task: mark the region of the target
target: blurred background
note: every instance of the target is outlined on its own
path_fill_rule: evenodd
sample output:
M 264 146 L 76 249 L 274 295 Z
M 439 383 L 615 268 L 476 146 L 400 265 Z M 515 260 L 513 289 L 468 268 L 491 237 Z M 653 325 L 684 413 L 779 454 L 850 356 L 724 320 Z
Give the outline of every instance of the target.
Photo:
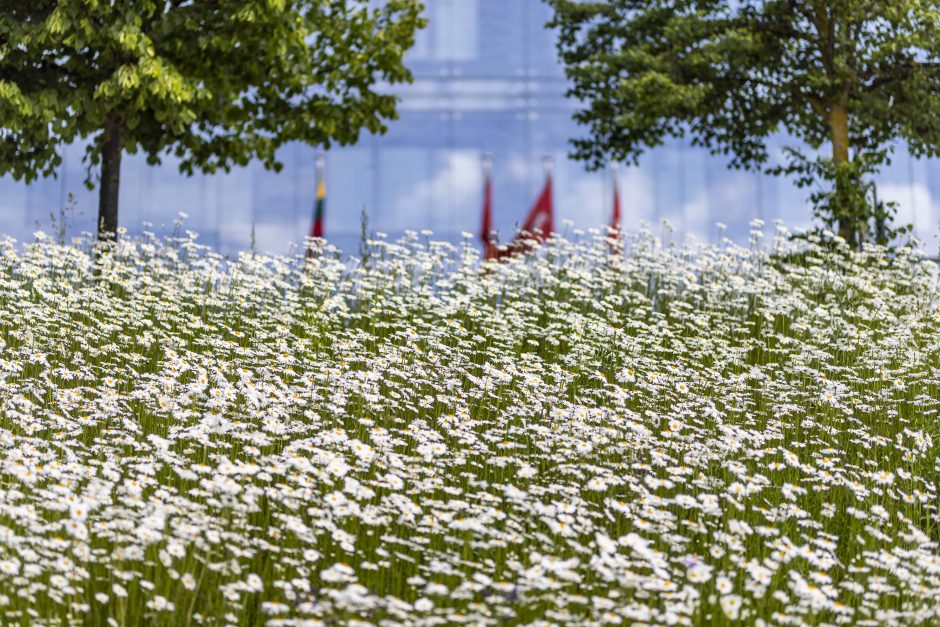
M 426 0 L 429 26 L 420 33 L 409 57 L 415 83 L 398 88 L 400 120 L 391 122 L 386 136 L 362 135 L 357 145 L 326 150 L 326 239 L 352 251 L 359 239 L 361 211 L 367 211 L 370 229 L 395 237 L 407 230 L 432 230 L 436 239 L 459 240 L 461 231 L 480 231 L 483 179 L 480 159 L 485 152 L 493 155 L 494 222 L 505 240 L 523 219 L 543 183 L 542 155 L 554 156 L 556 230 L 604 226 L 610 219 L 614 176 L 620 187 L 625 228 L 634 229 L 645 219 L 659 233 L 661 219 L 670 220 L 676 237 L 715 241 L 717 221 L 728 225 L 725 235 L 745 242 L 751 219 L 783 219 L 791 229 L 811 223 L 806 191 L 795 188 L 789 180 L 726 170 L 725 160 L 678 140 L 648 152 L 638 166 L 591 172 L 567 157 L 569 139 L 584 132 L 571 120 L 578 103 L 565 97 L 566 81 L 555 51 L 555 33 L 545 28 L 551 10 L 540 0 Z M 309 232 L 315 193 L 315 149 L 296 143 L 279 152 L 285 168 L 279 173 L 267 172 L 258 163 L 223 175 L 185 177 L 170 157 L 159 167 L 149 167 L 139 155 L 124 155 L 120 205 L 121 223 L 134 233 L 150 222 L 156 232 L 170 231 L 179 212 L 189 213 L 184 226 L 199 233 L 199 240 L 227 254 L 249 247 L 253 229 L 258 249 L 284 254 Z M 68 146 L 58 177 L 27 184 L 0 177 L 0 232 L 28 241 L 37 229 L 51 231 L 50 216 L 66 205 L 69 192 L 76 197 L 73 234 L 94 228 L 98 196 L 84 187 L 83 145 Z M 880 197 L 900 203 L 899 223 L 912 223 L 930 254 L 937 254 L 940 229 L 940 159 L 915 160 L 901 148 L 878 179 Z

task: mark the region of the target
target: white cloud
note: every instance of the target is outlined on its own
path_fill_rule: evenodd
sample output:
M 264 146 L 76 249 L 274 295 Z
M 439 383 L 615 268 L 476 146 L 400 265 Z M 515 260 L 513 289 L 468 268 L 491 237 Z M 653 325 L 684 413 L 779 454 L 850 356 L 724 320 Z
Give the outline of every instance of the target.
M 276 223 L 262 223 L 248 226 L 244 230 L 244 237 L 233 237 L 235 244 L 234 248 L 245 249 L 249 248 L 252 228 L 254 229 L 255 244 L 256 250 L 265 253 L 278 254 L 297 253 L 299 244 L 297 233 L 286 224 Z
M 564 232 L 565 228 L 561 221 L 570 219 L 574 224 L 575 228 L 585 228 L 600 227 L 609 221 L 612 201 L 611 194 L 605 192 L 603 179 L 597 173 L 581 173 L 580 176 L 555 181 L 555 229 Z
M 530 176 L 534 171 L 533 166 L 526 157 L 519 155 L 515 155 L 510 157 L 506 170 L 513 179 L 524 182 L 528 181 Z
M 428 223 L 427 207 L 431 207 L 433 211 L 439 211 L 441 207 L 448 207 L 459 211 L 465 203 L 478 208 L 481 201 L 483 181 L 479 152 L 472 150 L 458 150 L 447 153 L 446 164 L 430 178 L 420 182 L 407 192 L 397 198 L 394 211 L 395 226 L 405 229 L 416 229 Z
M 666 219 L 686 237 L 691 237 L 707 241 L 709 237 L 709 232 L 714 233 L 716 228 L 712 219 L 712 213 L 709 201 L 709 194 L 707 190 L 695 195 L 692 199 L 685 202 L 674 212 L 667 215 Z
M 899 225 L 914 224 L 916 235 L 926 241 L 936 235 L 940 218 L 940 199 L 935 198 L 924 183 L 895 183 L 882 183 L 877 187 L 880 200 L 897 202 L 899 208 L 894 222 Z
M 652 176 L 637 168 L 628 168 L 618 176 L 622 215 L 624 228 L 628 230 L 636 230 L 639 226 L 641 221 L 646 221 L 652 223 L 655 219 L 656 208 L 655 187 Z

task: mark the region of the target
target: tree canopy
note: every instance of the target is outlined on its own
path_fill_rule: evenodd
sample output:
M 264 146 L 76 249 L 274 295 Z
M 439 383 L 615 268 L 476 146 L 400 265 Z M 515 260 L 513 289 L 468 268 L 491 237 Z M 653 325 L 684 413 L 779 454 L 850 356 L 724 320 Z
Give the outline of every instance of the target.
M 225 171 L 258 158 L 267 168 L 280 169 L 275 150 L 286 141 L 299 141 L 322 146 L 355 142 L 361 130 L 384 132 L 386 120 L 396 118 L 396 98 L 379 90 L 378 85 L 411 80 L 402 58 L 423 23 L 420 0 L 387 0 L 377 9 L 366 0 L 54 0 L 0 0 L 0 171 L 27 180 L 54 174 L 61 161 L 61 145 L 89 138 L 85 159 L 90 174 L 100 170 L 99 234 L 111 238 L 117 230 L 117 200 L 121 154 L 142 152 L 153 165 L 169 154 L 177 158 L 182 173 Z
M 691 136 L 693 143 L 728 156 L 731 167 L 797 174 L 801 186 L 828 180 L 833 189 L 814 196 L 823 218 L 853 244 L 872 237 L 872 221 L 885 220 L 884 207 L 863 197 L 866 187 L 861 178 L 889 160 L 893 143 L 902 140 L 914 156 L 936 156 L 940 150 L 940 5 L 934 0 L 619 0 L 604 1 L 548 0 L 556 12 L 551 24 L 560 28 L 559 51 L 573 85 L 569 94 L 584 102 L 575 118 L 589 129 L 588 136 L 573 140 L 574 155 L 596 169 L 611 159 L 635 163 L 643 151 L 671 137 Z M 814 149 L 831 144 L 832 158 L 814 160 L 794 147 L 786 164 L 775 163 L 768 151 L 768 138 L 783 132 Z

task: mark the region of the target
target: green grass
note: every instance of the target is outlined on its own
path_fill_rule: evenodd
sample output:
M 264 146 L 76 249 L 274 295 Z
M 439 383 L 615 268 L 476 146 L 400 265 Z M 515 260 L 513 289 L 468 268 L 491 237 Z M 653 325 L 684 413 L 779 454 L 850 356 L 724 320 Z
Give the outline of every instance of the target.
M 936 624 L 940 619 L 940 557 L 937 519 L 940 317 L 937 267 L 910 250 L 850 252 L 831 242 L 724 248 L 664 246 L 646 232 L 627 237 L 627 255 L 615 254 L 606 239 L 553 240 L 533 254 L 481 267 L 475 248 L 422 241 L 370 242 L 368 261 L 345 260 L 321 242 L 309 260 L 246 253 L 230 261 L 186 239 L 126 241 L 99 256 L 41 239 L 23 247 L 0 243 L 0 612 L 4 624 L 236 625 L 455 624 Z

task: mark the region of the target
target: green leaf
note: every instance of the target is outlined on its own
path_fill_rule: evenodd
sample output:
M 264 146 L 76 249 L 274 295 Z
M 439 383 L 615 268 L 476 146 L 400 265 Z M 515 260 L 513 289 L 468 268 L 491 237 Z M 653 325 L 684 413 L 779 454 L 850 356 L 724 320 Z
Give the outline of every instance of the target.
M 859 245 L 875 220 L 885 218 L 874 201 L 863 212 L 845 186 L 859 184 L 889 158 L 884 149 L 900 139 L 915 156 L 940 156 L 940 5 L 934 0 L 838 0 L 663 0 L 659 2 L 548 0 L 555 12 L 551 24 L 559 29 L 558 50 L 572 84 L 569 94 L 585 105 L 575 116 L 588 132 L 573 141 L 573 155 L 596 169 L 611 160 L 635 162 L 647 148 L 661 144 L 668 137 L 692 136 L 693 143 L 730 157 L 729 165 L 779 174 L 795 171 L 770 162 L 767 141 L 780 130 L 815 149 L 827 144 L 846 145 L 848 152 L 832 149 L 836 161 L 870 159 L 851 176 L 831 173 L 823 166 L 803 170 L 799 180 L 833 185 L 828 204 L 816 208 L 839 223 L 839 231 Z M 869 158 L 884 153 L 884 160 Z

